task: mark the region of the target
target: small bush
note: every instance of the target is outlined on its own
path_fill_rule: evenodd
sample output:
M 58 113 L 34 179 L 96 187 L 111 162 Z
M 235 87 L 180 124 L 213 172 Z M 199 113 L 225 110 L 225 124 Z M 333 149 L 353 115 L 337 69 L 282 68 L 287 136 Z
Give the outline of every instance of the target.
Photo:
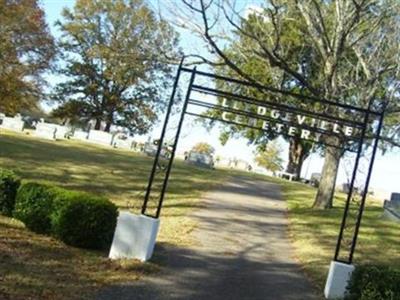
M 20 179 L 11 171 L 3 169 L 0 169 L 0 213 L 7 216 L 11 216 L 15 206 L 17 191 L 20 185 Z
M 14 214 L 13 212 L 14 217 L 20 220 L 31 230 L 38 233 L 51 233 L 51 215 L 53 211 L 53 202 L 57 189 L 51 186 L 31 182 L 22 185 L 18 190 L 16 200 Z
M 64 242 L 70 245 L 84 248 L 95 249 L 103 249 L 108 248 L 111 244 L 116 224 L 118 214 L 116 205 L 104 198 L 84 193 L 72 192 L 59 193 L 55 202 L 54 214 L 52 216 L 53 233 Z
M 347 290 L 347 295 L 345 299 L 350 300 L 400 300 L 400 271 L 389 267 L 377 266 L 358 266 L 353 274 Z

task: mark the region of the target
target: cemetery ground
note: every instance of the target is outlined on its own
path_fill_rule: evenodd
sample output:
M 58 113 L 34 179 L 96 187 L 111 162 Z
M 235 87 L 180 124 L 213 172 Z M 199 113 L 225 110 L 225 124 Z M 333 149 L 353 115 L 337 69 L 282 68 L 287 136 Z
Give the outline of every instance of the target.
M 166 201 L 161 216 L 161 229 L 154 258 L 149 262 L 144 264 L 130 260 L 109 261 L 105 252 L 84 250 L 67 246 L 51 237 L 35 234 L 25 229 L 21 223 L 11 218 L 0 217 L 0 298 L 21 299 L 57 299 L 90 298 L 96 290 L 106 285 L 138 279 L 147 274 L 155 274 L 167 264 L 163 252 L 170 247 L 189 247 L 193 242 L 190 234 L 197 224 L 188 217 L 190 210 L 200 206 L 199 199 L 202 193 L 223 182 L 231 175 L 237 174 L 277 183 L 281 186 L 284 198 L 288 201 L 290 226 L 289 234 L 295 248 L 296 257 L 301 263 L 306 273 L 318 287 L 322 290 L 333 254 L 343 210 L 343 200 L 341 196 L 335 199 L 335 207 L 328 211 L 316 211 L 310 209 L 316 190 L 305 185 L 247 173 L 197 168 L 177 160 L 174 165 Z M 143 191 L 148 179 L 152 158 L 131 152 L 103 147 L 75 141 L 54 142 L 38 139 L 22 134 L 9 133 L 2 131 L 0 135 L 0 167 L 12 169 L 25 180 L 42 181 L 77 190 L 81 190 L 104 195 L 118 205 L 120 209 L 133 208 L 133 212 L 138 212 L 143 198 Z M 366 208 L 354 260 L 355 264 L 366 263 L 389 265 L 400 269 L 400 242 L 398 235 L 400 224 L 381 219 L 383 211 L 381 203 L 370 200 Z
M 107 260 L 107 253 L 79 249 L 67 246 L 55 239 L 27 231 L 20 222 L 0 215 L 0 299 L 10 294 L 10 299 L 37 299 L 84 298 L 85 294 L 90 298 L 91 293 L 100 286 L 120 281 L 135 280 L 145 273 L 157 271 L 164 262 L 159 250 L 153 262 L 143 264 L 129 260 L 118 262 Z M 144 191 L 150 171 L 152 158 L 132 152 L 113 149 L 75 141 L 56 142 L 39 139 L 23 134 L 19 134 L 2 131 L 0 135 L 0 166 L 14 171 L 26 181 L 37 181 L 54 184 L 70 189 L 85 191 L 105 196 L 118 205 L 119 209 L 132 208 L 133 212 L 139 213 Z M 178 161 L 175 164 L 167 200 L 162 211 L 162 224 L 158 240 L 161 245 L 165 243 L 181 247 L 191 243 L 188 233 L 193 229 L 195 224 L 186 216 L 189 208 L 199 205 L 196 201 L 202 191 L 210 189 L 212 185 L 223 179 L 224 174 L 220 172 L 216 173 L 207 169 L 198 169 Z

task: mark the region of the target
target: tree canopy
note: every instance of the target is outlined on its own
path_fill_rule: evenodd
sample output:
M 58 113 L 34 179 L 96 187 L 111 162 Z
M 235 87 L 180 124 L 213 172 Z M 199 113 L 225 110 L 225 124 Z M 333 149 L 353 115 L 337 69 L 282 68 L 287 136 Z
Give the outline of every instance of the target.
M 211 155 L 214 154 L 215 150 L 211 145 L 205 142 L 199 142 L 192 147 L 191 151 L 203 154 Z
M 255 83 L 265 83 L 236 60 L 239 54 L 240 61 L 249 62 L 254 59 L 267 70 L 271 70 L 274 78 L 287 78 L 286 84 L 279 87 L 283 92 L 296 86 L 303 93 L 322 99 L 355 105 L 367 108 L 371 102 L 371 108 L 378 110 L 386 107 L 388 119 L 392 116 L 398 121 L 400 56 L 398 45 L 400 44 L 399 25 L 400 3 L 396 0 L 318 1 L 306 0 L 302 1 L 268 0 L 258 7 L 244 8 L 239 1 L 198 0 L 180 1 L 187 9 L 183 12 L 174 12 L 179 15 L 179 20 L 186 19 L 185 27 L 204 40 L 211 51 L 208 56 L 193 56 L 198 62 L 218 66 L 223 64 L 239 77 Z M 324 147 L 325 159 L 321 179 L 314 207 L 319 208 L 332 208 L 333 193 L 340 159 L 344 152 L 334 147 Z M 384 140 L 393 145 L 398 144 L 399 135 L 394 122 L 385 126 Z M 335 109 L 316 106 L 316 110 L 322 110 L 327 114 L 340 117 L 341 112 Z M 327 138 L 327 142 L 340 147 L 341 142 Z M 244 43 L 237 43 L 241 35 L 248 40 Z M 235 52 L 229 51 L 234 46 Z
M 254 40 L 250 38 L 240 30 L 235 30 L 235 34 L 239 37 L 225 51 L 229 56 L 232 62 L 252 78 L 255 82 L 277 89 L 282 89 L 296 93 L 309 94 L 304 88 L 284 72 L 278 71 L 269 64 L 265 64 L 255 55 L 244 55 L 242 51 L 243 47 L 250 48 L 258 48 Z M 304 45 L 300 28 L 291 25 L 291 18 L 287 18 L 282 26 L 281 39 L 283 39 L 286 50 L 289 54 L 286 63 L 290 65 L 295 65 L 298 61 L 303 61 L 303 68 L 312 69 L 312 66 L 307 65 L 311 60 L 308 59 L 310 49 L 308 45 Z M 317 149 L 317 147 L 312 148 L 312 143 L 300 139 L 300 131 L 294 136 L 283 136 L 289 142 L 289 152 L 287 168 L 287 172 L 296 174 L 300 178 L 302 164 L 309 154 L 311 149 Z M 271 127 L 267 129 L 267 132 L 235 125 L 231 125 L 223 127 L 222 138 L 224 141 L 230 136 L 240 134 L 249 140 L 249 142 L 263 147 L 270 141 L 274 139 L 279 135 Z M 222 86 L 223 90 L 228 90 L 263 101 L 275 102 L 288 104 L 290 103 L 300 107 L 300 104 L 292 98 L 278 94 L 270 95 L 264 90 L 242 86 Z M 257 31 L 259 27 L 259 23 L 263 21 L 263 27 L 268 27 L 270 32 L 273 32 L 273 25 L 265 18 L 259 18 L 257 14 L 249 13 L 246 19 L 242 21 L 242 26 L 246 28 L 255 27 L 251 30 Z M 237 76 L 237 72 L 225 64 L 215 66 L 216 72 L 220 75 L 224 75 L 232 78 Z M 308 103 L 302 102 L 301 107 L 303 108 L 308 105 L 312 111 L 312 103 Z M 292 18 L 298 17 L 294 11 L 290 12 Z M 314 72 L 310 72 L 309 77 L 313 76 Z M 218 81 L 215 84 L 220 85 Z M 218 114 L 218 111 L 212 114 Z
M 62 33 L 59 45 L 64 63 L 60 65 L 59 71 L 67 80 L 57 85 L 54 97 L 61 105 L 55 112 L 55 116 L 68 118 L 75 120 L 96 120 L 95 129 L 100 129 L 101 124 L 105 123 L 105 130 L 109 131 L 112 125 L 124 126 L 132 133 L 146 133 L 157 119 L 158 115 L 164 108 L 166 102 L 165 91 L 169 86 L 172 68 L 168 62 L 178 54 L 177 47 L 177 35 L 168 23 L 158 18 L 143 0 L 118 0 L 112 1 L 78 0 L 73 10 L 63 9 L 63 19 L 57 23 Z
M 256 156 L 255 160 L 259 166 L 261 166 L 273 172 L 274 173 L 278 171 L 282 170 L 283 160 L 280 155 L 282 151 L 281 147 L 279 145 L 276 141 L 272 141 L 263 147 L 260 147 Z
M 42 76 L 44 72 L 50 68 L 51 61 L 55 54 L 55 48 L 53 39 L 46 24 L 44 12 L 36 0 L 16 0 L 12 1 L 4 0 L 0 0 L 0 111 L 10 114 L 15 114 L 25 109 L 35 108 L 43 92 L 43 87 L 45 83 Z

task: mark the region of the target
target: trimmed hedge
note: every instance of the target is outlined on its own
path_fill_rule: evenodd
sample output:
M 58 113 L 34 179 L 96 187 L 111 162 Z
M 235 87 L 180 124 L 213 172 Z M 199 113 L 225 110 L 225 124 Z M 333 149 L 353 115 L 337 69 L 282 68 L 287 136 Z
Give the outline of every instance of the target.
M 400 300 L 400 271 L 386 266 L 358 266 L 353 273 L 351 280 L 347 289 L 347 294 L 345 299 L 350 300 Z
M 11 216 L 15 206 L 17 191 L 20 185 L 20 180 L 15 174 L 15 173 L 9 170 L 3 169 L 0 168 L 0 213 L 7 216 Z
M 51 215 L 53 211 L 53 201 L 57 191 L 56 187 L 37 183 L 30 182 L 24 184 L 19 188 L 16 199 L 15 207 L 13 215 L 25 224 L 27 228 L 37 233 L 51 233 Z
M 118 214 L 117 207 L 105 198 L 92 195 L 85 193 L 69 192 L 58 193 L 55 203 L 56 210 L 52 216 L 52 223 L 53 233 L 65 243 L 73 246 L 92 249 L 105 249 L 110 247 L 116 225 Z
M 104 249 L 110 247 L 116 225 L 118 215 L 118 211 L 115 205 L 105 198 L 81 192 L 71 191 L 53 186 L 30 182 L 22 185 L 18 190 L 13 216 L 20 220 L 31 230 L 38 233 L 51 234 L 55 236 L 67 244 L 78 247 L 93 249 Z

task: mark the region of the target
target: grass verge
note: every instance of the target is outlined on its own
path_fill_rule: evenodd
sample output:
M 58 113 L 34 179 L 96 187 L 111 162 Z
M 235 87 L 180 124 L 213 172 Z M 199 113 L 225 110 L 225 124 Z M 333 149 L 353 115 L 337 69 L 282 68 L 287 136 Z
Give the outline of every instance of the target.
M 340 194 L 334 198 L 334 208 L 329 210 L 313 210 L 311 207 L 317 190 L 303 184 L 279 180 L 278 182 L 282 187 L 283 196 L 288 202 L 290 226 L 290 233 L 296 252 L 297 257 L 302 264 L 305 271 L 322 291 L 328 272 L 329 264 L 333 257 L 338 235 L 344 207 L 344 196 Z M 371 264 L 392 266 L 400 269 L 400 241 L 399 236 L 400 224 L 382 218 L 383 211 L 382 204 L 372 199 L 368 199 L 360 228 L 359 237 L 353 261 L 355 265 L 360 264 Z

